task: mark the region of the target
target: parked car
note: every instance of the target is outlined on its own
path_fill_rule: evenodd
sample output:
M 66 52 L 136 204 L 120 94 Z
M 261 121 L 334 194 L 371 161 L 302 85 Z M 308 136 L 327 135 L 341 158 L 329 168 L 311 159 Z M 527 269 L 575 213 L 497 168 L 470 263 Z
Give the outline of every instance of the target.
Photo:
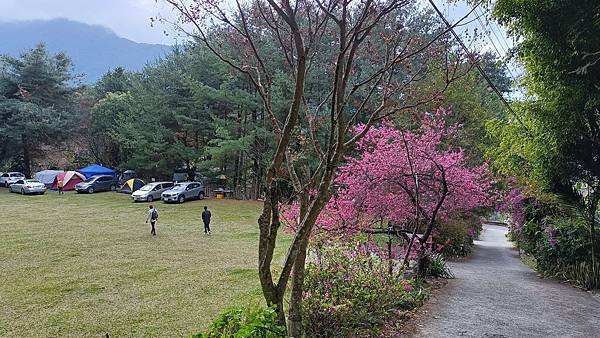
M 27 178 L 25 176 L 23 173 L 17 172 L 6 172 L 8 173 L 3 173 L 0 177 L 0 185 L 1 185 L 7 188 L 12 184 L 19 180 L 23 180 Z
M 143 201 L 152 202 L 153 200 L 157 200 L 161 199 L 161 194 L 165 191 L 170 189 L 174 187 L 174 182 L 153 182 L 148 184 L 147 184 L 142 187 L 136 191 L 131 195 L 134 202 Z
M 115 191 L 117 187 L 118 183 L 117 179 L 110 175 L 96 175 L 87 179 L 83 182 L 79 183 L 75 185 L 75 189 L 79 194 L 84 192 L 88 193 L 92 193 L 102 191 Z
M 10 185 L 10 192 L 14 192 L 24 194 L 22 195 L 29 194 L 44 194 L 47 188 L 43 183 L 35 179 L 20 179 Z
M 175 202 L 182 203 L 187 200 L 196 199 L 203 199 L 205 195 L 204 186 L 199 182 L 184 182 L 175 185 L 170 189 L 162 193 L 161 197 L 164 203 Z

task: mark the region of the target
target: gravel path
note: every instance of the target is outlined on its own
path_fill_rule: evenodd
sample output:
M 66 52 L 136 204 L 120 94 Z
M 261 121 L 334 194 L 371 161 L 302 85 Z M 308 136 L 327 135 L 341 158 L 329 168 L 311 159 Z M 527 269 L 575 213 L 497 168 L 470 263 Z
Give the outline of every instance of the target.
M 429 304 L 430 309 L 417 337 L 585 337 L 600 337 L 600 299 L 590 293 L 579 290 L 552 280 L 540 278 L 519 260 L 517 253 L 506 239 L 506 228 L 492 225 L 485 225 L 480 241 L 476 241 L 476 246 L 473 256 L 466 261 L 451 263 L 451 268 L 456 276 Z

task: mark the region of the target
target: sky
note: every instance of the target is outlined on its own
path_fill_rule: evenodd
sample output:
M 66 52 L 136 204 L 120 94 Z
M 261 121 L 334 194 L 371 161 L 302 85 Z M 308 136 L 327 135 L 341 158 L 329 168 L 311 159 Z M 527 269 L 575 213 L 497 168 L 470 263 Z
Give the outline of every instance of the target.
M 175 17 L 174 13 L 160 0 L 35 0 L 0 0 L 0 21 L 9 21 L 46 20 L 58 18 L 65 18 L 85 23 L 104 26 L 110 29 L 120 36 L 137 42 L 167 44 L 175 44 L 175 35 L 166 36 L 163 31 L 170 28 L 157 22 L 154 27 L 150 27 L 150 18 L 159 14 L 170 19 Z
M 175 13 L 161 0 L 0 0 L 0 21 L 17 21 L 43 19 L 65 18 L 90 24 L 102 25 L 112 30 L 119 36 L 138 42 L 166 44 L 171 45 L 177 42 L 178 35 L 167 24 L 155 23 L 154 27 L 150 27 L 150 18 L 160 15 L 171 20 L 176 18 Z M 471 50 L 486 50 L 504 56 L 513 43 L 506 36 L 505 31 L 497 25 L 486 22 L 485 18 L 481 18 L 482 22 L 476 19 L 476 14 L 482 15 L 482 11 L 478 8 L 465 22 L 472 21 L 471 23 L 456 30 L 462 33 L 471 32 L 476 28 L 481 32 L 482 38 L 478 44 L 470 46 Z M 471 8 L 462 0 L 454 5 L 449 5 L 443 0 L 433 0 L 451 23 L 463 17 Z M 511 63 L 512 73 L 520 73 L 517 68 Z M 420 0 L 423 6 L 431 6 L 424 0 Z M 486 26 L 487 34 L 484 34 L 483 26 Z M 169 35 L 165 35 L 164 31 L 168 31 Z
M 90 24 L 97 24 L 107 27 L 120 36 L 138 42 L 169 44 L 175 44 L 175 35 L 166 36 L 163 31 L 170 31 L 168 26 L 157 23 L 154 28 L 150 26 L 150 18 L 155 17 L 159 14 L 170 19 L 176 18 L 175 13 L 161 0 L 0 0 L 0 21 L 17 21 L 43 19 L 65 18 Z M 451 21 L 456 20 L 466 14 L 469 8 L 466 4 L 460 1 L 457 5 L 446 5 L 444 0 L 434 0 Z M 477 21 L 467 27 L 471 28 L 477 26 Z M 425 0 L 421 0 L 424 6 L 428 6 Z M 504 41 L 508 41 L 504 37 L 500 37 Z M 474 13 L 470 19 L 475 18 Z

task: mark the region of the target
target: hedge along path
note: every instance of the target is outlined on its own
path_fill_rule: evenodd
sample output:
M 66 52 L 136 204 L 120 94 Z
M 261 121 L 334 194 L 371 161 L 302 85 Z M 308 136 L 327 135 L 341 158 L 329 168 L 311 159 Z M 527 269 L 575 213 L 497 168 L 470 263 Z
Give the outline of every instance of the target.
M 432 309 L 424 320 L 422 329 L 414 336 L 421 337 L 599 337 L 600 331 L 600 297 L 561 283 L 555 280 L 539 278 L 536 273 L 521 262 L 518 253 L 506 239 L 507 228 L 501 226 L 486 224 L 480 240 L 475 242 L 476 246 L 472 257 L 466 261 L 450 263 L 450 267 L 456 276 L 438 296 L 431 300 L 430 308 Z

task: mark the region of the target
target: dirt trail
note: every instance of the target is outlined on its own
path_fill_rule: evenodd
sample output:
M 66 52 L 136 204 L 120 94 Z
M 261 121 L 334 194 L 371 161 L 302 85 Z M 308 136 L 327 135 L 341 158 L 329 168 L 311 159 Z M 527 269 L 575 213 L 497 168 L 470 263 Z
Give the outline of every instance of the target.
M 485 225 L 481 240 L 477 241 L 473 256 L 466 261 L 450 263 L 452 270 L 456 276 L 431 302 L 427 320 L 423 320 L 423 327 L 415 337 L 600 337 L 600 299 L 596 296 L 549 279 L 542 279 L 519 260 L 517 253 L 505 237 L 506 228 L 493 225 Z

